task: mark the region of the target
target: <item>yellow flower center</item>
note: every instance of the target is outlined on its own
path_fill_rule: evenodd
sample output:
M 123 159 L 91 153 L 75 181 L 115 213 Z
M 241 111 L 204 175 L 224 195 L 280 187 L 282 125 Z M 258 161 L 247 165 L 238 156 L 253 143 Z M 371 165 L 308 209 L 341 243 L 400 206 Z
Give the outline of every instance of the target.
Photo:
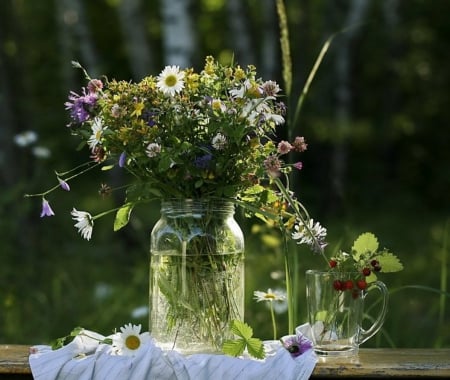
M 170 75 L 165 78 L 165 84 L 169 87 L 173 87 L 177 82 L 177 77 L 174 75 Z
M 135 350 L 139 348 L 140 344 L 140 338 L 134 335 L 130 335 L 126 337 L 125 343 L 126 347 L 131 350 Z
M 276 295 L 272 293 L 267 293 L 264 297 L 265 299 L 270 300 L 274 300 L 276 299 Z

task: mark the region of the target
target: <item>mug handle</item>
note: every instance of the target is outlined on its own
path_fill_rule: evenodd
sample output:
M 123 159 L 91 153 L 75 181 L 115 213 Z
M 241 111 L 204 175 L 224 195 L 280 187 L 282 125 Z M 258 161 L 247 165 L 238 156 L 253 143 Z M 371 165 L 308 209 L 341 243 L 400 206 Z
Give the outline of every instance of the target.
M 375 290 L 379 290 L 381 294 L 382 300 L 382 304 L 381 309 L 377 318 L 372 325 L 367 331 L 360 326 L 360 333 L 358 339 L 358 345 L 360 345 L 366 341 L 378 332 L 382 326 L 384 322 L 387 313 L 389 297 L 388 289 L 384 283 L 380 281 L 376 281 L 368 285 L 367 292 L 363 295 L 364 299 L 370 291 Z

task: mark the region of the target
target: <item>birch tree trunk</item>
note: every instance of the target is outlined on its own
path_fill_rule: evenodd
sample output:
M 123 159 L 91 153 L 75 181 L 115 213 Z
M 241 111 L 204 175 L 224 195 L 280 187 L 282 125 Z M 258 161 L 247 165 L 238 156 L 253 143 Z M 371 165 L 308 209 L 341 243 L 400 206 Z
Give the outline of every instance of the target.
M 331 180 L 332 192 L 341 201 L 345 195 L 345 185 L 347 165 L 347 141 L 349 134 L 349 130 L 351 119 L 351 106 L 352 96 L 350 86 L 351 74 L 350 76 L 351 53 L 351 44 L 358 31 L 357 25 L 361 22 L 371 1 L 365 0 L 352 0 L 348 12 L 344 27 L 352 27 L 340 37 L 342 42 L 337 52 L 336 61 L 336 78 L 337 82 L 336 89 L 336 124 L 335 143 L 331 158 Z
M 123 0 L 119 2 L 118 13 L 121 28 L 124 39 L 124 43 L 128 53 L 129 62 L 133 77 L 137 80 L 139 80 L 150 73 L 153 68 L 153 63 L 146 35 L 145 21 L 142 15 L 142 4 L 140 0 Z
M 13 136 L 26 126 L 25 121 L 22 119 L 27 113 L 23 106 L 24 102 L 19 100 L 29 95 L 25 90 L 23 80 L 24 76 L 23 69 L 20 59 L 20 41 L 17 40 L 20 33 L 20 23 L 18 22 L 16 13 L 10 2 L 5 2 L 2 6 L 2 11 L 0 15 L 0 40 L 1 44 L 0 53 L 0 186 L 6 192 L 8 186 L 14 185 L 18 180 L 21 173 L 18 169 L 21 156 L 15 157 L 15 147 L 13 144 Z
M 192 66 L 197 46 L 197 40 L 194 32 L 191 8 L 192 0 L 165 0 L 160 2 L 162 15 L 162 28 L 163 32 L 162 39 L 164 55 L 164 65 L 177 65 L 181 68 Z
M 251 36 L 247 26 L 249 23 L 248 19 L 249 19 L 247 12 L 244 6 L 245 3 L 240 0 L 229 0 L 226 2 L 227 6 L 228 16 L 230 31 L 231 41 L 233 41 L 232 47 L 234 52 L 235 62 L 239 63 L 241 66 L 245 66 L 249 64 L 255 64 L 254 45 L 251 40 Z
M 94 77 L 100 75 L 98 68 L 98 58 L 95 50 L 87 23 L 84 6 L 81 0 L 60 0 L 55 2 L 56 17 L 58 24 L 58 33 L 61 52 L 61 56 L 63 61 L 61 65 L 63 72 L 63 78 L 65 78 L 69 87 L 74 71 L 71 67 L 70 61 L 79 61 L 88 71 Z
M 278 25 L 276 8 L 274 0 L 262 0 L 261 4 L 263 19 L 263 25 L 261 26 L 262 40 L 263 42 L 261 48 L 261 77 L 266 80 L 276 78 L 279 68 L 278 64 L 279 60 L 279 32 L 277 28 Z

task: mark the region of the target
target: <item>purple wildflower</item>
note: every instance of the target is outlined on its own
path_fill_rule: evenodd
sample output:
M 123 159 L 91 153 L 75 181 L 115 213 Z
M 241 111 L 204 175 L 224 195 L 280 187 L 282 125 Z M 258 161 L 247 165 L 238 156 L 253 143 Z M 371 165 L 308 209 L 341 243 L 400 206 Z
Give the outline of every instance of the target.
M 119 158 L 119 159 L 118 163 L 121 168 L 125 166 L 126 162 L 126 152 L 122 152 Z
M 291 144 L 289 142 L 282 140 L 283 141 L 279 142 L 277 149 L 279 154 L 283 155 L 289 153 L 292 148 L 293 148 Z
M 209 154 L 209 153 L 202 156 L 197 157 L 194 161 L 195 168 L 196 167 L 200 169 L 207 169 L 209 166 L 210 162 L 212 158 L 212 154 Z
M 69 97 L 69 101 L 65 103 L 66 109 L 70 111 L 70 116 L 73 121 L 77 123 L 82 123 L 89 119 L 90 114 L 89 113 L 90 111 L 96 103 L 98 98 L 95 93 L 86 93 L 86 88 L 82 88 L 83 94 L 79 95 L 71 90 Z
M 273 177 L 277 177 L 281 168 L 281 162 L 278 157 L 277 155 L 272 154 L 265 160 L 264 161 L 264 166 L 269 175 Z
M 65 181 L 59 178 L 58 179 L 59 183 L 62 189 L 66 191 L 70 191 L 70 187 L 68 183 Z
M 295 163 L 294 162 L 293 167 L 299 170 L 301 170 L 303 166 L 303 163 L 300 161 Z
M 88 83 L 87 87 L 89 92 L 89 93 L 93 94 L 102 90 L 103 86 L 103 84 L 101 80 L 97 79 L 91 79 Z
M 49 204 L 49 202 L 44 198 L 42 198 L 42 210 L 40 216 L 41 218 L 45 216 L 53 216 L 55 215 Z
M 307 150 L 307 145 L 305 140 L 304 137 L 297 136 L 292 144 L 293 148 L 293 150 L 298 152 L 302 152 Z
M 147 124 L 147 125 L 151 127 L 155 125 L 156 123 L 155 118 L 154 118 L 157 114 L 157 112 L 153 111 L 149 111 L 145 110 L 144 112 L 143 110 L 141 117 Z
M 290 335 L 281 339 L 283 345 L 294 358 L 299 356 L 313 347 L 312 342 L 302 334 L 298 334 L 296 335 Z

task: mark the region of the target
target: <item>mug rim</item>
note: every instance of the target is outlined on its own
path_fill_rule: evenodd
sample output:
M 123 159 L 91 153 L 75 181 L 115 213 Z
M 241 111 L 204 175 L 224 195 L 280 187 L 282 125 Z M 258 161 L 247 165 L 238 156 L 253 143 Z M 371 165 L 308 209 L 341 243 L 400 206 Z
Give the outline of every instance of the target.
M 305 272 L 308 276 L 308 274 L 315 275 L 321 275 L 340 274 L 361 274 L 361 272 L 355 270 L 351 271 L 342 271 L 324 270 L 320 270 L 310 269 Z

